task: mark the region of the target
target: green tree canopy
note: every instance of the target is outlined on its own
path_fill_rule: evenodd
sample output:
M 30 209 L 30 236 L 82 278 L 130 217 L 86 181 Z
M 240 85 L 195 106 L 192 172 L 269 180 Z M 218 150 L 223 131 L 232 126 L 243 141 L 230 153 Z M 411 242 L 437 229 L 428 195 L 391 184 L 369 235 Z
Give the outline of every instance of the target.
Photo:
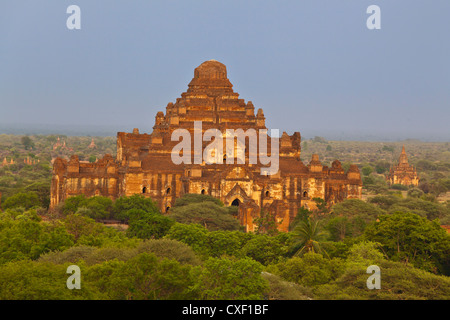
M 209 251 L 208 247 L 207 238 L 208 230 L 204 227 L 198 224 L 189 224 L 175 223 L 171 228 L 167 234 L 166 238 L 177 240 L 186 244 L 190 246 L 195 251 L 199 253 L 206 253 Z
M 436 273 L 449 274 L 450 268 L 450 257 L 448 254 L 450 251 L 450 237 L 437 221 L 431 221 L 412 213 L 397 212 L 392 214 L 379 216 L 379 220 L 368 226 L 364 232 L 364 236 L 367 240 L 380 243 L 384 251 L 391 260 L 398 261 L 408 262 L 419 268 Z
M 224 205 L 220 200 L 220 199 L 207 195 L 201 194 L 186 194 L 181 197 L 176 199 L 174 204 L 173 207 L 180 207 L 195 203 L 198 203 L 211 202 L 219 206 L 223 207 Z
M 170 213 L 170 217 L 179 223 L 192 224 L 200 224 L 209 230 L 240 230 L 240 225 L 237 219 L 232 216 L 226 208 L 211 201 L 205 201 L 207 202 L 192 203 L 173 207 Z
M 331 218 L 327 223 L 326 228 L 329 232 L 332 240 L 337 241 L 341 241 L 347 236 L 360 236 L 368 223 L 375 221 L 378 216 L 385 213 L 385 212 L 377 206 L 358 199 L 347 199 L 342 202 L 335 204 L 332 208 L 332 213 Z
M 174 223 L 174 220 L 166 216 L 164 216 L 159 213 L 148 213 L 143 210 L 139 209 L 132 209 L 127 212 L 130 217 L 128 224 L 127 235 L 131 237 L 136 237 L 142 239 L 157 239 L 161 238 L 166 235 Z
M 35 146 L 35 145 L 32 139 L 28 136 L 24 136 L 21 138 L 21 142 L 24 146 L 25 150 L 29 150 L 34 148 Z
M 321 245 L 322 240 L 324 239 L 325 233 L 321 228 L 319 220 L 308 217 L 298 223 L 292 232 L 294 243 L 295 251 L 294 256 L 301 256 L 308 252 L 321 253 L 325 253 Z
M 312 287 L 327 283 L 339 277 L 345 271 L 345 265 L 343 260 L 337 258 L 331 259 L 326 259 L 320 254 L 309 252 L 300 257 L 294 257 L 285 261 L 268 267 L 268 272 L 281 276 L 285 280 L 293 282 L 300 285 Z
M 111 260 L 92 266 L 86 270 L 84 278 L 86 282 L 102 294 L 102 299 L 125 300 L 172 300 L 195 299 L 196 297 L 190 289 L 194 284 L 195 280 L 191 266 L 187 264 L 183 265 L 174 260 L 164 259 L 157 258 L 154 254 L 144 252 L 126 261 Z
M 364 176 L 368 176 L 373 172 L 373 168 L 370 166 L 363 166 L 361 170 Z
M 130 196 L 123 196 L 115 200 L 113 208 L 114 216 L 117 219 L 121 220 L 126 221 L 130 218 L 128 211 L 132 209 L 139 209 L 144 211 L 148 213 L 161 213 L 157 206 L 155 202 L 151 199 L 138 194 Z
M 219 258 L 210 258 L 204 263 L 204 267 L 198 276 L 198 281 L 195 286 L 195 290 L 199 293 L 199 298 L 207 300 L 258 300 L 263 299 L 265 293 L 268 288 L 268 282 L 262 278 L 261 273 L 263 269 L 262 265 L 250 258 L 239 259 Z
M 5 200 L 2 206 L 4 210 L 8 209 L 21 207 L 25 209 L 26 210 L 37 207 L 41 207 L 42 205 L 37 194 L 33 192 L 28 192 L 26 193 L 18 193 L 10 197 Z
M 40 222 L 30 219 L 20 219 L 16 220 L 6 219 L 0 220 L 0 264 L 12 261 L 16 261 L 26 259 L 36 259 L 42 254 L 51 251 L 67 249 L 74 244 L 74 239 L 72 235 L 67 232 L 61 224 L 51 225 Z

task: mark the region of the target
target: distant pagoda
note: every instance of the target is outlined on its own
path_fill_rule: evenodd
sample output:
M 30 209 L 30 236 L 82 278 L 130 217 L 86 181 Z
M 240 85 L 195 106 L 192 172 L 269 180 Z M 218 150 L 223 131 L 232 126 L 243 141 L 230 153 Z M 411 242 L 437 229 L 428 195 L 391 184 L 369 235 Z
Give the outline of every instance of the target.
M 416 170 L 413 166 L 408 163 L 408 160 L 404 145 L 403 145 L 401 154 L 400 155 L 398 165 L 391 167 L 389 174 L 386 179 L 390 185 L 397 184 L 408 186 L 412 185 L 414 186 L 418 186 L 419 180 Z
M 93 149 L 96 148 L 96 145 L 93 138 L 92 139 L 92 140 L 89 146 L 88 147 L 89 149 Z

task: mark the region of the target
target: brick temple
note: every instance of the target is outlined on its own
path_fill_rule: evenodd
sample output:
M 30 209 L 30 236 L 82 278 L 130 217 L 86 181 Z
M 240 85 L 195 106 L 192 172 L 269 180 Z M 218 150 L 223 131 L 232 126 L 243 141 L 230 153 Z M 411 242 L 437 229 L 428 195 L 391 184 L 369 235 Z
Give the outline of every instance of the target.
M 390 168 L 390 171 L 387 177 L 387 182 L 391 185 L 395 184 L 399 184 L 407 186 L 413 185 L 414 186 L 418 186 L 419 180 L 416 169 L 408 163 L 408 159 L 404 145 L 399 158 L 398 164 L 395 166 Z
M 352 164 L 346 173 L 338 160 L 333 161 L 331 167 L 322 165 L 317 154 L 306 165 L 300 160 L 301 148 L 301 136 L 299 132 L 289 135 L 284 131 L 279 139 L 279 167 L 275 174 L 262 174 L 260 169 L 266 166 L 262 162 L 238 164 L 236 160 L 233 164 L 184 163 L 176 165 L 171 159 L 171 151 L 179 141 L 172 141 L 171 135 L 175 129 L 185 129 L 193 133 L 194 129 L 194 121 L 202 121 L 202 132 L 212 128 L 217 129 L 224 133 L 226 129 L 265 130 L 265 117 L 262 109 L 256 110 L 251 101 L 246 102 L 233 90 L 233 86 L 227 77 L 226 65 L 214 60 L 210 60 L 203 63 L 195 69 L 194 76 L 187 89 L 174 103 L 168 103 L 165 112 L 157 112 L 152 133 L 141 133 L 135 128 L 132 133 L 118 132 L 117 137 L 117 153 L 115 158 L 110 155 L 106 155 L 94 163 L 82 162 L 75 154 L 68 160 L 57 158 L 54 162 L 51 190 L 51 208 L 73 195 L 103 196 L 115 199 L 121 196 L 140 194 L 153 199 L 159 207 L 162 213 L 170 213 L 170 209 L 177 198 L 187 193 L 206 194 L 218 198 L 227 206 L 234 205 L 238 206 L 237 218 L 247 231 L 253 231 L 255 227 L 253 221 L 263 212 L 267 213 L 279 223 L 279 230 L 286 231 L 302 205 L 313 210 L 316 204 L 314 198 L 323 199 L 330 205 L 348 198 L 361 198 L 362 183 L 358 167 Z M 246 141 L 245 150 L 245 160 L 249 159 L 251 149 Z M 202 149 L 208 144 L 203 142 Z

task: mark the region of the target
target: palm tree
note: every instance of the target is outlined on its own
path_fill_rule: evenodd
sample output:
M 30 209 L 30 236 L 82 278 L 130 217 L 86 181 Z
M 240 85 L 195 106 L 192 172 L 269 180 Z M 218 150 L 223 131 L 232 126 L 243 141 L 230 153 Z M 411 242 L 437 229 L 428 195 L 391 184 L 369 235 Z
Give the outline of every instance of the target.
M 324 253 L 328 255 L 325 250 L 321 246 L 320 241 L 322 237 L 325 233 L 320 229 L 320 225 L 318 220 L 312 219 L 311 217 L 307 217 L 299 222 L 292 232 L 294 236 L 296 243 L 295 247 L 299 248 L 294 254 L 294 256 L 301 256 L 306 253 L 310 252 L 317 253 Z

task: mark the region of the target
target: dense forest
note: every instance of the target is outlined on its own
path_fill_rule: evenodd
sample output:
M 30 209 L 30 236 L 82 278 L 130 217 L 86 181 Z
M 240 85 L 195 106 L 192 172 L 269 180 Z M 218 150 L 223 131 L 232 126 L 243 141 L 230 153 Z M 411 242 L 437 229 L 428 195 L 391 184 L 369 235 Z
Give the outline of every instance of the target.
M 363 200 L 351 199 L 331 206 L 316 198 L 318 210 L 312 211 L 302 208 L 287 233 L 277 231 L 275 222 L 262 216 L 256 232 L 246 234 L 233 215 L 235 207 L 227 207 L 217 199 L 204 195 L 188 194 L 178 199 L 168 214 L 162 214 L 152 200 L 138 195 L 113 200 L 102 197 L 87 198 L 80 196 L 70 198 L 53 210 L 48 210 L 52 161 L 56 156 L 67 157 L 77 153 L 81 160 L 94 162 L 107 153 L 115 155 L 115 139 L 110 137 L 88 137 L 0 135 L 0 191 L 2 195 L 0 218 L 0 299 L 186 299 L 193 300 L 236 299 L 269 300 L 376 299 L 396 300 L 411 299 L 450 299 L 450 236 L 444 227 L 450 225 L 450 143 L 428 143 L 417 141 L 403 141 L 398 143 L 331 141 L 318 137 L 302 142 L 302 159 L 306 164 L 313 153 L 318 153 L 325 166 L 335 159 L 341 160 L 345 169 L 352 163 L 358 164 L 362 173 L 364 189 Z M 403 144 L 420 177 L 420 184 L 416 188 L 386 184 L 385 175 L 396 161 Z M 80 267 L 82 277 L 80 290 L 67 290 L 68 267 L 75 264 Z M 367 286 L 367 267 L 377 265 L 381 271 L 381 288 L 370 290 Z

